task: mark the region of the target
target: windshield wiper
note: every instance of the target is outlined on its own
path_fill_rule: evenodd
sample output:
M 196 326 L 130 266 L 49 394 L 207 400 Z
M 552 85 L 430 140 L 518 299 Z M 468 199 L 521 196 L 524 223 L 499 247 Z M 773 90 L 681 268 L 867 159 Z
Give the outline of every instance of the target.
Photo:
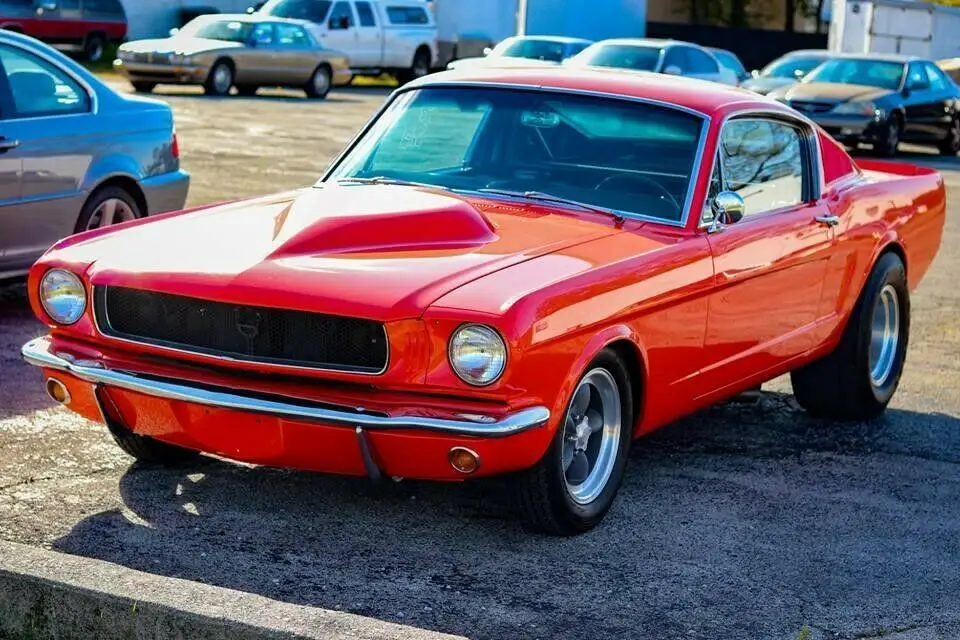
M 386 177 L 384 176 L 378 176 L 374 177 L 352 177 L 342 178 L 335 180 L 335 184 L 379 185 L 406 186 L 420 187 L 450 191 L 450 188 L 440 185 L 426 183 Z
M 610 216 L 614 218 L 615 222 L 621 223 L 625 220 L 625 216 L 621 213 L 615 210 L 574 200 L 551 194 L 537 191 L 517 191 L 493 188 L 481 188 L 476 192 L 483 193 L 557 204 L 563 206 L 575 207 L 592 212 Z

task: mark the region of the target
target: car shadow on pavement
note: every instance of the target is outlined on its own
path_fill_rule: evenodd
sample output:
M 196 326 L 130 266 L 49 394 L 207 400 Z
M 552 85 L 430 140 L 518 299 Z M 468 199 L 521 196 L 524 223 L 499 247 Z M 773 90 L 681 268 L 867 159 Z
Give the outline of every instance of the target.
M 840 425 L 807 418 L 786 394 L 766 393 L 753 404 L 727 403 L 680 422 L 637 442 L 619 499 L 600 528 L 577 538 L 550 538 L 523 533 L 510 511 L 507 485 L 497 480 L 461 484 L 391 483 L 375 488 L 366 481 L 234 464 L 212 459 L 178 471 L 133 464 L 118 484 L 123 506 L 89 516 L 53 544 L 58 551 L 103 559 L 150 573 L 185 578 L 299 604 L 351 611 L 385 620 L 474 637 L 785 637 L 814 622 L 839 631 L 879 624 L 908 624 L 956 609 L 955 594 L 960 591 L 960 528 L 956 515 L 960 510 L 960 421 L 956 417 L 895 410 L 872 422 Z

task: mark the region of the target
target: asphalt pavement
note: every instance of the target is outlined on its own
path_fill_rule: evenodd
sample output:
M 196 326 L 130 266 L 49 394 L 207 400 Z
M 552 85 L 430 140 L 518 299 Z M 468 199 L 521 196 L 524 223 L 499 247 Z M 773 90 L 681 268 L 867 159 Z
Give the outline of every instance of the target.
M 573 539 L 529 536 L 509 512 L 505 490 L 497 481 L 449 486 L 406 482 L 373 487 L 365 481 L 241 465 L 210 459 L 184 470 L 166 470 L 133 463 L 115 447 L 103 429 L 52 405 L 42 390 L 40 375 L 18 359 L 19 345 L 43 331 L 30 315 L 21 285 L 0 290 L 0 538 L 97 559 L 144 571 L 234 589 L 286 603 L 347 611 L 386 622 L 478 638 L 960 638 L 960 289 L 960 159 L 942 159 L 914 149 L 904 159 L 942 168 L 948 185 L 948 221 L 940 256 L 913 299 L 912 338 L 904 379 L 887 415 L 870 423 L 836 424 L 811 419 L 795 407 L 786 378 L 767 384 L 758 404 L 725 404 L 671 426 L 635 444 L 618 502 L 598 530 Z M 164 95 L 175 108 L 186 168 L 194 174 L 193 204 L 308 185 L 383 99 L 382 90 L 343 90 L 321 104 L 280 93 L 249 99 L 207 99 L 187 90 Z

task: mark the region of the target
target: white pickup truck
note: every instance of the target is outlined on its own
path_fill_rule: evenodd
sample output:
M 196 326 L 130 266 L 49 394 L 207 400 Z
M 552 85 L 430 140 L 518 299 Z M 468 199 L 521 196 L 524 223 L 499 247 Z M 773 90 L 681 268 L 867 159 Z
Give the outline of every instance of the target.
M 422 0 L 269 0 L 257 12 L 274 16 L 309 20 L 314 23 L 313 33 L 325 47 L 339 51 L 348 57 L 353 75 L 377 76 L 383 73 L 391 73 L 402 83 L 427 74 L 438 64 L 437 28 L 430 7 Z

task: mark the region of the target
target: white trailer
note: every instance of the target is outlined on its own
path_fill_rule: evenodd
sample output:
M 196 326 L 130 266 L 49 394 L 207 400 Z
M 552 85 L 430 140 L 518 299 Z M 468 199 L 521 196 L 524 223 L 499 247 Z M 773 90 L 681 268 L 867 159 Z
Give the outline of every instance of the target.
M 440 52 L 437 66 L 444 67 L 452 58 L 476 57 L 482 55 L 485 48 L 492 47 L 503 39 L 515 35 L 517 30 L 517 22 L 518 0 L 428 0 L 432 7 L 438 31 L 438 45 Z
M 927 3 L 921 0 L 833 0 L 832 18 L 828 40 L 830 51 L 846 53 L 895 53 L 918 56 L 934 60 L 960 57 L 960 9 Z

